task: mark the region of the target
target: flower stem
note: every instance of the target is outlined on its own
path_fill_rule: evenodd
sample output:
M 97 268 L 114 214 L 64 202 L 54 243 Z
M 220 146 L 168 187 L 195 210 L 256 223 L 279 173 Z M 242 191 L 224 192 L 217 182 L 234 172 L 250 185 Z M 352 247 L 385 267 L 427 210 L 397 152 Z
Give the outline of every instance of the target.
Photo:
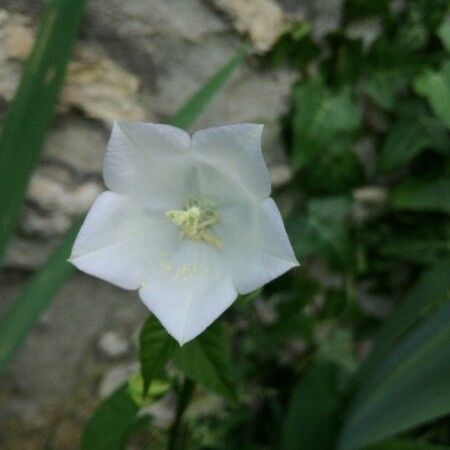
M 182 417 L 190 402 L 192 398 L 195 388 L 195 382 L 188 378 L 186 378 L 183 383 L 181 390 L 178 396 L 176 415 L 173 423 L 169 433 L 168 450 L 181 450 L 180 442 L 182 442 L 181 438 L 182 432 Z

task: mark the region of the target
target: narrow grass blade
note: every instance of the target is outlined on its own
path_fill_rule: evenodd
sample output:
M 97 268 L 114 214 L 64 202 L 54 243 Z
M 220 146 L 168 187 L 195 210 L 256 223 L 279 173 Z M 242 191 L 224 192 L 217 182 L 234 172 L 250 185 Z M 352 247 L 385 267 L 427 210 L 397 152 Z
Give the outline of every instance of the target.
M 172 117 L 171 122 L 173 125 L 181 128 L 188 128 L 198 117 L 217 92 L 231 76 L 234 71 L 244 58 L 247 52 L 247 48 L 245 47 L 238 51 L 236 55 L 217 72 L 202 86 L 198 92 L 194 94 L 188 102 Z
M 434 314 L 410 332 L 379 364 L 364 388 L 357 395 L 345 422 L 338 447 L 339 450 L 355 450 L 386 439 L 413 428 L 444 416 L 450 414 L 450 379 L 448 375 L 450 368 L 450 329 L 448 325 L 450 318 L 450 302 L 444 302 Z
M 69 256 L 73 243 L 79 228 L 78 222 L 66 236 L 64 240 L 51 256 L 45 266 L 31 278 L 16 299 L 12 307 L 0 322 L 0 377 L 8 362 L 22 343 L 41 313 L 47 306 L 61 285 L 74 270 L 74 267 L 66 261 Z
M 63 82 L 65 72 L 84 10 L 85 0 L 51 0 L 46 10 L 30 56 L 24 68 L 20 84 L 3 123 L 0 133 L 0 172 L 2 177 L 0 197 L 0 263 L 10 237 L 17 221 L 30 176 L 38 158 L 46 132 L 52 119 L 58 95 Z

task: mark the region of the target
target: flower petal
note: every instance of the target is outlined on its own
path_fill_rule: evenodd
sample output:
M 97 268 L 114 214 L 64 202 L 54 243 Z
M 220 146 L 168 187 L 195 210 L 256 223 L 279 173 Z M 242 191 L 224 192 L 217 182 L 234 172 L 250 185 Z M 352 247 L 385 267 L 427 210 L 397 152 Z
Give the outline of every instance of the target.
M 225 258 L 228 263 L 228 269 L 232 274 L 233 282 L 240 294 L 246 294 L 264 285 L 299 264 L 294 253 L 288 237 L 279 211 L 275 203 L 270 197 L 257 203 L 253 207 L 247 203 L 237 203 L 226 208 L 221 211 L 221 220 L 215 227 L 215 231 L 222 243 Z
M 232 177 L 255 197 L 262 199 L 270 195 L 271 188 L 270 175 L 261 150 L 261 137 L 263 126 L 255 124 L 236 124 L 197 131 L 192 138 L 192 145 L 195 153 L 205 162 L 218 169 L 222 173 Z
M 98 197 L 88 214 L 75 241 L 70 260 L 76 267 L 83 271 L 126 289 L 138 289 L 161 262 L 166 253 L 174 250 L 181 242 L 179 231 L 169 223 L 166 217 L 150 213 L 142 205 L 122 194 L 106 191 Z
M 159 270 L 155 272 L 139 291 L 142 300 L 156 316 L 171 335 L 182 345 L 197 336 L 230 306 L 237 297 L 237 293 L 230 278 L 224 269 L 223 256 L 218 249 L 201 241 L 194 241 L 186 239 L 175 253 L 164 261 Z
M 183 194 L 189 186 L 189 172 L 192 168 L 191 138 L 185 131 L 169 125 L 145 123 L 115 122 L 113 128 L 105 157 L 104 178 L 106 186 L 113 191 L 129 194 L 149 203 L 156 208 L 167 209 L 181 206 L 180 202 Z

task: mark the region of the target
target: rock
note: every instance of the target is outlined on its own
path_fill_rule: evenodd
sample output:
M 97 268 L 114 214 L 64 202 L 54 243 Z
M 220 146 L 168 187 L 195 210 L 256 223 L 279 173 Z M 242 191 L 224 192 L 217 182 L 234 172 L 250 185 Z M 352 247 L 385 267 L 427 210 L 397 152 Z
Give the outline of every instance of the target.
M 4 262 L 4 268 L 10 270 L 14 269 L 25 270 L 34 270 L 42 266 L 56 246 L 58 242 L 58 239 L 48 239 L 44 240 L 34 237 L 26 237 L 22 235 L 15 235 L 11 240 L 8 246 Z
M 117 119 L 146 121 L 147 113 L 140 104 L 138 95 L 139 81 L 137 77 L 131 74 L 103 55 L 99 47 L 78 42 L 75 49 L 73 59 L 69 64 L 65 82 L 60 96 L 59 109 L 60 113 L 74 108 L 82 111 L 88 116 L 102 121 L 109 126 Z M 20 13 L 11 13 L 1 8 L 0 13 L 0 64 L 2 68 L 0 75 L 0 96 L 7 100 L 11 100 L 19 80 L 23 60 L 27 57 L 33 43 L 35 32 L 30 19 Z
M 110 394 L 129 378 L 132 374 L 139 371 L 139 364 L 138 361 L 124 364 L 114 367 L 107 372 L 106 372 L 101 381 L 98 390 L 98 396 L 101 398 L 105 398 Z
M 68 116 L 59 119 L 49 132 L 46 138 L 40 169 L 43 169 L 44 175 L 52 178 L 60 182 L 67 184 L 75 180 L 85 179 L 88 177 L 100 179 L 103 168 L 103 161 L 107 143 L 109 132 L 88 120 L 72 116 Z M 65 169 L 67 175 L 64 179 L 58 174 L 58 170 Z M 48 166 L 47 172 L 43 166 Z
M 369 18 L 371 19 L 360 20 L 355 22 L 351 22 L 346 28 L 346 33 L 350 38 L 362 40 L 364 49 L 368 50 L 371 45 L 381 34 L 383 30 L 382 26 L 381 19 L 377 18 L 375 19 Z
M 279 37 L 289 28 L 289 21 L 281 8 L 273 0 L 213 0 L 216 7 L 230 15 L 234 26 L 239 32 L 249 36 L 257 52 L 262 53 L 266 52 L 270 50 Z
M 98 348 L 102 355 L 108 358 L 113 359 L 118 359 L 123 357 L 127 355 L 129 351 L 129 344 L 127 340 L 122 336 L 118 333 L 114 331 L 107 331 L 101 335 L 98 344 Z
M 353 196 L 356 201 L 367 204 L 372 205 L 384 205 L 387 199 L 388 194 L 385 188 L 378 186 L 363 186 L 365 187 L 358 188 L 353 191 Z

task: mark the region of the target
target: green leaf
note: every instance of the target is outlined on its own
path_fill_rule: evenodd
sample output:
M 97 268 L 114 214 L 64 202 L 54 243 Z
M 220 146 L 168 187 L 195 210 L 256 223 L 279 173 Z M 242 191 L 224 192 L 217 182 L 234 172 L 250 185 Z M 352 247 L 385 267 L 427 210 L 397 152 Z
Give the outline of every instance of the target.
M 0 198 L 0 263 L 12 232 L 18 219 L 29 179 L 37 161 L 45 135 L 53 116 L 58 94 L 62 85 L 66 69 L 84 11 L 85 1 L 61 0 L 51 0 L 45 12 L 30 56 L 24 68 L 18 89 L 5 117 L 0 133 L 0 172 L 2 176 L 2 192 Z
M 67 262 L 74 241 L 79 229 L 79 224 L 76 224 L 67 235 L 65 239 L 57 248 L 50 257 L 46 265 L 29 280 L 19 295 L 15 300 L 11 308 L 0 322 L 0 377 L 3 372 L 7 364 L 12 357 L 21 345 L 41 313 L 48 305 L 51 300 L 68 276 L 74 272 L 74 267 Z
M 334 447 L 334 443 L 339 424 L 338 414 L 339 402 L 337 391 L 337 371 L 334 365 L 330 363 L 317 362 L 310 370 L 306 372 L 302 380 L 294 387 L 291 395 L 287 413 L 283 427 L 279 450 L 328 450 Z
M 448 254 L 450 247 L 450 233 L 448 239 L 404 239 L 400 238 L 382 245 L 380 249 L 380 255 L 418 264 L 429 264 L 433 263 L 441 256 Z
M 327 151 L 320 154 L 317 158 L 310 162 L 306 168 L 302 171 L 301 182 L 302 186 L 305 190 L 316 193 L 325 193 L 333 195 L 341 193 L 345 193 L 362 182 L 363 176 L 362 167 L 356 155 L 349 144 L 344 142 L 336 141 L 328 146 Z
M 450 129 L 450 60 L 446 60 L 439 71 L 427 70 L 416 78 L 414 82 L 414 88 L 418 95 L 425 97 L 428 101 L 433 112 L 446 127 Z
M 367 56 L 367 63 L 368 69 L 367 80 L 365 80 L 361 87 L 379 107 L 389 110 L 393 109 L 397 104 L 400 95 L 407 92 L 410 84 L 415 75 L 423 68 L 424 60 L 417 55 L 406 51 L 398 45 L 393 45 L 392 39 L 385 35 L 381 35 L 372 45 Z
M 437 33 L 442 42 L 442 43 L 447 51 L 450 52 L 450 21 L 448 20 L 444 20 L 440 26 L 437 31 Z
M 391 200 L 392 206 L 396 209 L 412 211 L 433 211 L 437 212 L 450 213 L 450 179 L 446 178 L 443 178 L 427 182 L 416 180 L 409 180 L 400 185 L 393 191 Z
M 450 447 L 432 444 L 422 441 L 417 441 L 401 439 L 399 439 L 374 445 L 367 448 L 364 450 L 449 450 Z
M 234 375 L 231 358 L 228 338 L 221 322 L 216 321 L 204 332 L 194 340 L 179 348 L 174 355 L 174 361 L 177 366 L 185 375 L 215 392 L 233 401 L 237 398 Z
M 177 343 L 166 331 L 155 316 L 151 315 L 144 324 L 140 334 L 140 353 L 141 373 L 144 385 L 143 390 L 145 396 L 153 379 L 162 373 L 165 366 L 175 350 Z
M 59 288 L 73 271 L 73 267 L 66 262 L 79 226 L 75 225 L 72 231 L 68 232 L 59 248 L 24 289 L 15 300 L 11 311 L 0 324 L 0 376 L 7 362 L 13 355 L 39 315 Z M 174 117 L 172 123 L 181 127 L 183 121 L 187 127 L 194 121 L 199 110 L 199 104 L 206 107 L 206 102 L 210 101 L 227 79 L 224 75 L 223 68 L 216 74 Z M 232 70 L 226 72 L 228 77 L 232 75 Z M 65 2 L 74 6 L 78 2 Z M 13 165 L 20 166 L 16 159 Z M 0 222 L 4 216 L 0 215 Z M 198 98 L 202 99 L 200 104 Z M 21 129 L 21 134 L 25 134 Z M 0 154 L 0 158 L 4 152 Z M 23 129 L 28 129 L 28 126 Z
M 422 115 L 412 116 L 400 118 L 389 131 L 381 151 L 379 162 L 379 166 L 381 170 L 387 172 L 399 167 L 410 161 L 425 149 L 434 149 L 448 155 L 450 152 L 450 139 L 446 130 L 437 120 L 432 117 Z
M 293 144 L 294 148 L 293 163 L 295 168 L 299 169 L 310 163 L 316 158 L 323 158 L 335 143 L 351 136 L 360 128 L 360 112 L 353 102 L 348 87 L 336 92 L 329 91 L 321 77 L 316 77 L 300 84 L 295 87 L 294 92 L 295 109 L 293 117 Z
M 390 68 L 384 69 L 378 71 L 369 77 L 363 88 L 370 97 L 379 107 L 389 110 L 393 109 L 396 104 L 399 92 L 405 90 L 409 83 L 412 76 L 412 72 L 411 68 L 394 67 Z
M 409 331 L 414 326 L 429 315 L 448 297 L 448 293 L 450 289 L 450 258 L 446 257 L 441 259 L 421 275 L 419 279 L 414 286 L 410 289 L 402 303 L 384 325 L 377 338 L 369 356 L 362 368 L 360 376 L 361 381 L 367 379 L 371 370 L 376 366 L 393 345 Z
M 308 210 L 305 217 L 297 218 L 288 222 L 288 229 L 296 253 L 302 262 L 308 257 L 320 255 L 324 256 L 330 264 L 341 267 L 350 264 L 353 256 L 352 244 L 346 223 L 346 219 L 351 207 L 351 201 L 346 197 L 331 197 L 311 200 L 308 204 Z
M 389 0 L 380 0 L 376 1 L 368 0 L 347 0 L 344 4 L 344 17 L 348 18 L 351 20 L 369 18 L 367 17 L 382 16 L 388 14 L 389 10 Z
M 352 334 L 349 330 L 343 329 L 336 329 L 328 336 L 319 342 L 317 354 L 321 360 L 333 362 L 339 368 L 348 373 L 354 372 L 358 366 L 354 353 Z
M 447 301 L 430 317 L 414 329 L 395 347 L 386 356 L 376 368 L 370 378 L 369 385 L 357 395 L 350 410 L 350 414 L 345 422 L 338 447 L 339 450 L 352 450 L 381 441 L 402 432 L 444 416 L 450 413 L 450 379 L 448 375 L 450 371 L 450 326 L 450 308 L 449 293 L 447 289 Z
M 236 55 L 217 72 L 204 84 L 198 92 L 191 97 L 188 101 L 172 118 L 170 122 L 175 126 L 182 128 L 187 128 L 195 121 L 220 88 L 225 84 L 234 72 L 237 67 L 243 60 L 247 53 L 247 47 L 243 47 Z
M 133 400 L 129 391 L 128 385 L 126 382 L 100 404 L 89 421 L 85 429 L 82 440 L 81 450 L 126 450 L 128 438 L 136 429 L 149 423 L 149 417 L 137 418 L 139 407 Z

